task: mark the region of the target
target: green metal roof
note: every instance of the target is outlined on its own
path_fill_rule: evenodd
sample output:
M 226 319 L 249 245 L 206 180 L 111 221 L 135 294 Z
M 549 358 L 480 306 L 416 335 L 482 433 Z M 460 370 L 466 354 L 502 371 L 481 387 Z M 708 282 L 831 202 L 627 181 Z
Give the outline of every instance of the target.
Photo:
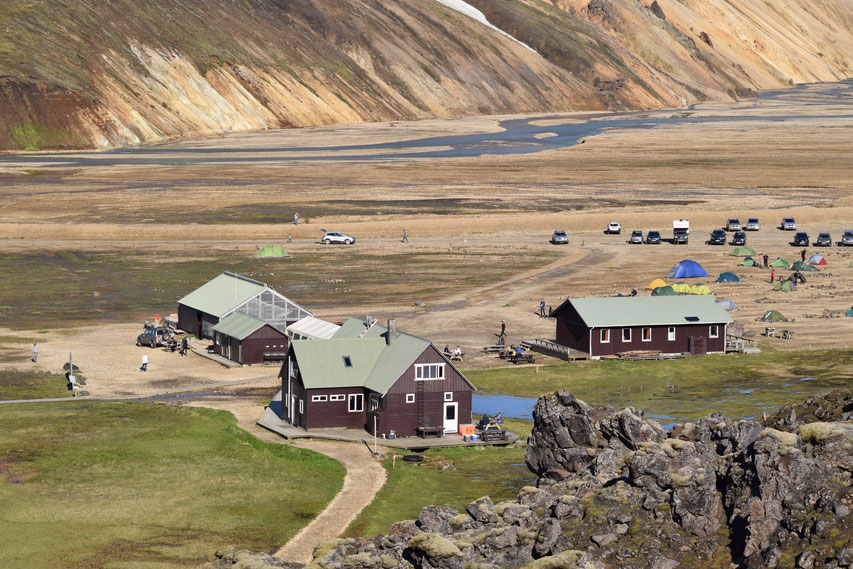
M 385 347 L 385 341 L 379 338 L 361 339 L 345 339 L 311 340 L 296 340 L 291 343 L 305 387 L 309 389 L 324 388 L 336 388 L 364 386 Z M 352 365 L 349 367 L 345 365 L 344 356 L 349 356 Z
M 178 303 L 217 317 L 221 317 L 267 288 L 266 284 L 238 275 L 228 272 L 224 272 L 210 281 L 180 299 Z
M 233 313 L 221 321 L 213 328 L 214 331 L 239 340 L 243 340 L 255 332 L 266 324 L 266 322 L 241 313 Z
M 734 321 L 711 295 L 687 296 L 619 297 L 591 298 L 577 298 L 567 300 L 565 304 L 569 303 L 575 308 L 586 325 L 592 328 L 663 325 L 675 325 L 691 323 L 726 323 Z
M 432 343 L 428 340 L 398 330 L 396 338 L 390 345 L 386 345 L 387 328 L 375 322 L 368 330 L 365 321 L 351 316 L 341 327 L 330 340 L 297 340 L 292 343 L 305 388 L 313 388 L 363 386 L 384 395 L 399 378 Z M 352 368 L 346 368 L 343 363 L 343 355 L 349 355 L 353 364 Z

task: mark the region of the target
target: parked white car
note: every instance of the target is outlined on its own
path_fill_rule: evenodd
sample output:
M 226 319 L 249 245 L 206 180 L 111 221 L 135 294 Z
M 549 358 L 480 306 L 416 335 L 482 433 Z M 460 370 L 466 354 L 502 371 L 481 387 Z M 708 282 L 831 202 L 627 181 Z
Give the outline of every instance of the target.
M 797 224 L 794 218 L 790 217 L 786 217 L 781 220 L 780 227 L 783 230 L 797 231 Z
M 758 218 L 749 218 L 745 227 L 746 231 L 760 231 L 760 223 Z
M 355 243 L 356 239 L 352 236 L 338 232 L 325 232 L 322 240 L 323 244 L 328 245 L 334 243 L 350 245 Z
M 619 222 L 614 221 L 609 223 L 607 228 L 606 233 L 611 234 L 620 234 L 621 232 L 621 226 Z

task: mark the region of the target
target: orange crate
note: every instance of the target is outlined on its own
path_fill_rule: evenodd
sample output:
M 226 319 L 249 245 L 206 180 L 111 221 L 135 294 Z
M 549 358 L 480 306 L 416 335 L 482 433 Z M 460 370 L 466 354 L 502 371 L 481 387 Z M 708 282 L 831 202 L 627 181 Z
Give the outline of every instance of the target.
M 463 424 L 458 427 L 459 435 L 471 435 L 475 434 L 475 425 L 471 424 Z

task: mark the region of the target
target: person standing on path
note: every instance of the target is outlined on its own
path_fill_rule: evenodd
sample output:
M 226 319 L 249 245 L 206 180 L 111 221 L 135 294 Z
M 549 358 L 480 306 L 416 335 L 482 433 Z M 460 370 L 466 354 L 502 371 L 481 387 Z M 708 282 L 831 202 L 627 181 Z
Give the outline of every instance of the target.
M 34 342 L 32 350 L 32 361 L 33 363 L 37 363 L 38 354 L 39 350 L 38 344 Z
M 773 269 L 771 269 L 770 278 L 770 282 L 773 283 L 775 278 L 775 273 Z
M 142 363 L 140 369 L 140 371 L 145 372 L 147 371 L 148 360 L 148 356 L 147 353 L 142 355 Z
M 763 256 L 764 268 L 767 268 L 768 266 L 768 262 L 769 258 L 767 254 L 765 253 Z
M 547 317 L 545 312 L 545 308 L 546 304 L 544 299 L 543 297 L 540 301 L 539 306 L 539 316 L 543 318 Z
M 180 352 L 179 352 L 181 356 L 186 356 L 188 348 L 188 341 L 186 337 L 184 337 L 181 342 L 181 347 Z
M 292 237 L 291 233 L 288 233 L 288 237 L 287 241 L 288 243 L 292 243 Z
M 405 228 L 403 230 L 403 237 L 401 242 L 404 243 L 409 243 L 408 237 L 407 236 L 407 232 Z
M 294 212 L 294 225 L 298 225 L 299 217 L 299 215 L 297 211 L 295 214 Z
M 506 326 L 505 320 L 501 320 L 501 327 L 500 336 L 505 336 L 505 332 Z
M 803 249 L 801 252 L 801 258 L 802 262 L 805 262 L 807 253 L 806 249 Z

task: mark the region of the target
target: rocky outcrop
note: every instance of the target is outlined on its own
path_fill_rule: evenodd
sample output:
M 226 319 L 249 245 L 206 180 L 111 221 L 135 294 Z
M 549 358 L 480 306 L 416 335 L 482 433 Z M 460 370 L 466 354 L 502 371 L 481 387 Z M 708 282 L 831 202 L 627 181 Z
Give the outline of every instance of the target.
M 717 414 L 667 430 L 632 407 L 617 411 L 609 407 L 585 403 L 566 391 L 541 398 L 534 408 L 535 425 L 525 454 L 529 467 L 539 475 L 539 486 L 523 488 L 516 500 L 496 504 L 484 496 L 460 511 L 442 506 L 425 507 L 417 521 L 396 523 L 388 535 L 374 538 L 339 540 L 318 548 L 309 567 L 325 569 L 399 567 L 424 569 L 503 568 L 666 569 L 703 567 L 770 568 L 774 567 L 825 568 L 850 567 L 853 562 L 853 517 L 850 512 L 853 495 L 853 425 L 843 422 L 809 422 L 782 431 L 752 421 L 736 421 Z M 213 566 L 218 569 L 237 566 L 233 556 L 219 556 Z

